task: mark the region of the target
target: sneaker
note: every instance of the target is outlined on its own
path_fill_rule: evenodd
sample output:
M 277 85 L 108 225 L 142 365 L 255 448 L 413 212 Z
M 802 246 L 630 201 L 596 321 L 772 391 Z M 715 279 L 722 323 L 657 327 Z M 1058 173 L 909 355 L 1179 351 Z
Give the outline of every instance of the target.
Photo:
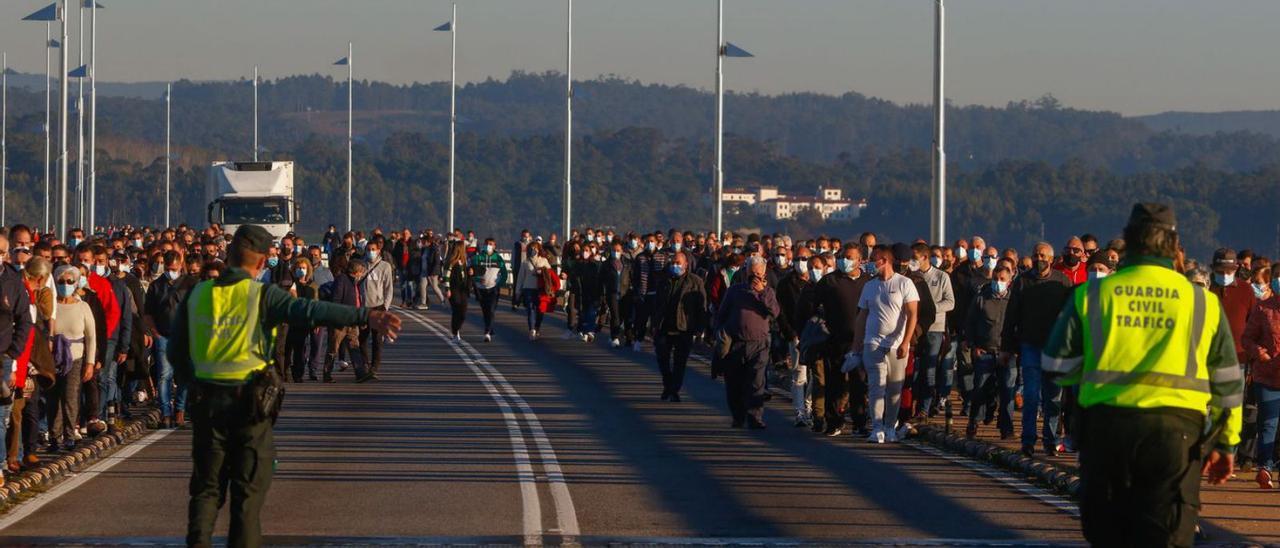
M 537 339 L 537 331 L 535 330 L 530 330 L 529 333 L 529 341 L 533 341 Z
M 460 334 L 460 332 L 455 332 L 453 335 L 453 340 L 456 342 L 461 342 L 462 340 Z
M 424 304 L 420 304 L 416 306 L 417 311 L 418 310 L 427 310 L 430 308 L 426 305 Z
M 484 336 L 484 342 L 491 342 L 492 340 L 492 334 L 487 332 Z
M 588 342 L 588 335 L 587 333 L 583 333 L 579 335 L 579 338 L 581 342 Z
M 86 427 L 80 427 L 80 428 L 72 430 L 72 440 L 77 441 L 82 440 L 84 436 L 88 434 L 88 431 Z
M 337 360 L 336 363 L 338 364 L 340 372 L 346 372 L 350 367 L 350 363 L 345 360 Z
M 642 349 L 642 343 L 638 342 L 634 342 L 632 346 L 632 350 L 636 352 L 640 352 Z
M 867 438 L 868 441 L 875 444 L 882 444 L 886 442 L 886 437 L 884 432 L 877 429 L 870 434 Z
M 617 348 L 621 346 L 621 343 L 619 339 L 615 338 L 613 339 L 612 339 L 610 344 L 611 348 Z
M 1255 478 L 1255 480 L 1262 489 L 1274 489 L 1275 487 L 1270 471 L 1265 468 L 1260 468 Z
M 595 341 L 596 337 L 594 333 L 587 333 L 586 338 L 587 342 L 592 343 Z
M 897 443 L 899 439 L 897 430 L 893 429 L 887 429 L 884 435 L 884 443 Z
M 838 428 L 829 429 L 823 434 L 828 437 L 837 437 L 847 432 L 844 427 L 836 427 Z

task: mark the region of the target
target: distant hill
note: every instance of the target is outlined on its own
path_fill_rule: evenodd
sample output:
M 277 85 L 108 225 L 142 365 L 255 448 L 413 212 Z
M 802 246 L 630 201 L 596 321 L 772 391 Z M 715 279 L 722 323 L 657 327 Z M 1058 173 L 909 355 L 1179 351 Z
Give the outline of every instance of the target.
M 1181 112 L 1173 111 L 1134 118 L 1156 131 L 1168 131 L 1193 135 L 1210 135 L 1220 132 L 1233 132 L 1248 131 L 1280 138 L 1280 110 L 1266 111 L 1237 111 L 1204 113 L 1196 112 Z
M 101 81 L 97 83 L 99 97 L 121 97 L 151 99 L 162 99 L 165 88 L 165 82 L 149 82 L 127 83 Z M 10 86 L 16 88 L 25 88 L 42 93 L 45 85 L 45 74 L 30 74 L 11 72 L 9 78 Z M 53 89 L 56 91 L 57 82 L 55 78 L 52 82 Z

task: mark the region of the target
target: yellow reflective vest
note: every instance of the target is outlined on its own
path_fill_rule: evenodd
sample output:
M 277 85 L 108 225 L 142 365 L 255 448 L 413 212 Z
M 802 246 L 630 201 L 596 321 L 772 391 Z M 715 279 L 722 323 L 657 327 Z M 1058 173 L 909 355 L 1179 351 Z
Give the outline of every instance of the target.
M 252 373 L 266 367 L 270 363 L 274 330 L 264 330 L 261 316 L 264 285 L 248 278 L 232 284 L 217 286 L 212 280 L 199 283 L 193 288 L 189 297 L 187 330 L 195 378 L 200 381 L 222 384 L 239 384 L 245 382 Z
M 1129 408 L 1181 408 L 1208 414 L 1216 420 L 1222 410 L 1233 409 L 1217 445 L 1231 447 L 1239 443 L 1244 382 L 1229 327 L 1217 297 L 1172 269 L 1168 261 L 1156 258 L 1140 257 L 1111 276 L 1086 282 L 1075 289 L 1074 296 L 1061 313 L 1043 351 L 1042 367 L 1047 374 L 1064 375 L 1060 383 L 1079 386 L 1078 404 L 1084 408 L 1100 405 Z

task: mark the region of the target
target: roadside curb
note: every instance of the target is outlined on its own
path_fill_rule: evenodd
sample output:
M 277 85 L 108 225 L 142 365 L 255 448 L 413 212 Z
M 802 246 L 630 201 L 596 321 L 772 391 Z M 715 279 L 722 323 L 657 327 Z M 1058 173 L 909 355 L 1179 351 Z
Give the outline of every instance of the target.
M 925 425 L 917 427 L 917 439 L 944 451 L 991 464 L 1008 471 L 1028 478 L 1050 489 L 1060 495 L 1077 500 L 1080 492 L 1080 479 L 1077 470 L 1037 459 L 1024 456 L 1017 451 L 1007 449 L 985 441 L 967 439 L 963 436 L 948 432 L 937 426 Z
M 104 433 L 92 438 L 83 439 L 70 451 L 60 453 L 57 457 L 44 460 L 36 467 L 16 474 L 6 474 L 5 481 L 0 487 L 0 504 L 13 502 L 23 494 L 34 490 L 48 488 L 100 461 L 122 447 L 143 437 L 160 423 L 160 411 L 150 407 L 131 420 L 120 431 Z

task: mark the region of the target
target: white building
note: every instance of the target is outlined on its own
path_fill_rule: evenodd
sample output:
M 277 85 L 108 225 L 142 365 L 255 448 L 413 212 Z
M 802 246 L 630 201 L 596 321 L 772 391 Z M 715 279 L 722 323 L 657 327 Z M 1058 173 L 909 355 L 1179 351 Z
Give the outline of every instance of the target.
M 776 187 L 760 187 L 753 192 L 740 188 L 726 189 L 723 194 L 723 201 L 741 211 L 751 208 L 758 212 L 767 214 L 776 220 L 791 219 L 801 212 L 809 209 L 816 210 L 824 220 L 839 221 L 848 221 L 858 218 L 868 204 L 865 199 L 855 201 L 843 198 L 841 189 L 823 186 L 812 196 L 785 195 L 780 193 Z

